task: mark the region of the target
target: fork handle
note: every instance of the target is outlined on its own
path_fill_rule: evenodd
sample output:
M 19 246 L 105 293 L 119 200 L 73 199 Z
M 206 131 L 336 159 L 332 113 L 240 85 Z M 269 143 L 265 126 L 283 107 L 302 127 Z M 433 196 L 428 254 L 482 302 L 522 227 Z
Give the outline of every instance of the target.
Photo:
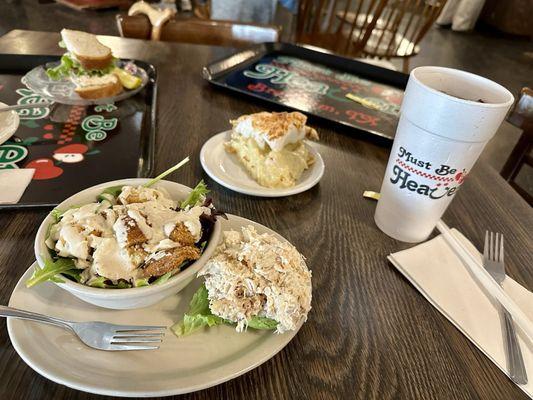
M 518 385 L 525 385 L 528 381 L 522 354 L 518 341 L 517 336 L 512 317 L 508 311 L 502 308 L 502 311 L 504 315 L 505 329 L 504 327 L 505 335 L 506 351 L 508 359 L 508 366 L 510 378 Z
M 19 105 L 12 105 L 8 106 L 0 107 L 0 113 L 10 111 L 22 109 L 36 108 L 40 108 L 52 106 L 55 103 L 51 102 L 44 102 L 40 103 L 23 104 Z
M 22 319 L 45 323 L 61 327 L 67 329 L 72 329 L 70 323 L 61 319 L 56 318 L 47 316 L 40 314 L 18 309 L 6 306 L 0 305 L 0 317 L 9 317 L 18 319 Z

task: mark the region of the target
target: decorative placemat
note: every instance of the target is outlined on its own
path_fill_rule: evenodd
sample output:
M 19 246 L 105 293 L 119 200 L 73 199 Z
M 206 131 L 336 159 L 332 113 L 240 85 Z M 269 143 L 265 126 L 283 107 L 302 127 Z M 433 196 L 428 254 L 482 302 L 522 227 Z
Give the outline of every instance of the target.
M 35 173 L 18 204 L 2 204 L 1 207 L 46 206 L 55 205 L 76 192 L 102 182 L 129 177 L 144 177 L 150 174 L 155 129 L 153 120 L 151 88 L 147 88 L 136 96 L 116 104 L 85 106 L 54 105 L 19 110 L 20 125 L 13 137 L 0 146 L 0 169 L 35 168 Z M 5 73 L 0 72 L 0 101 L 7 104 L 33 104 L 43 102 L 43 98 L 26 87 L 21 74 Z

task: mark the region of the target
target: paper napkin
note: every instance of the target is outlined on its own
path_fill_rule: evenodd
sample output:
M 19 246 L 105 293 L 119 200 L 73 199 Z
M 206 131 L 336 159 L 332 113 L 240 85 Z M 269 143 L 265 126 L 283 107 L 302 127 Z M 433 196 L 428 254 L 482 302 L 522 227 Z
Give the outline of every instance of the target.
M 17 204 L 30 182 L 36 169 L 20 169 L 8 169 L 0 170 L 0 204 Z
M 438 237 L 409 249 L 392 254 L 387 258 L 415 287 L 422 295 L 504 372 L 508 375 L 504 344 L 503 327 L 500 317 L 499 306 L 492 298 L 475 280 L 461 260 L 440 235 Z M 529 319 L 533 322 L 533 293 L 529 291 L 509 277 L 504 280 L 504 290 Z M 517 327 L 518 339 L 522 352 L 528 376 L 528 384 L 520 387 L 529 397 L 533 398 L 533 344 Z M 452 234 L 463 243 L 473 255 L 481 259 L 481 255 L 469 241 L 453 228 Z M 428 262 L 428 254 L 432 256 Z

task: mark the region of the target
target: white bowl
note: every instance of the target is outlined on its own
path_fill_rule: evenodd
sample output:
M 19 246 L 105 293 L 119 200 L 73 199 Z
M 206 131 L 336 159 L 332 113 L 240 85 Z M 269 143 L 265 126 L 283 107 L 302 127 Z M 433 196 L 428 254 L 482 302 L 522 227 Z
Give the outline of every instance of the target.
M 113 309 L 135 309 L 150 306 L 180 291 L 192 281 L 198 272 L 212 255 L 219 241 L 221 230 L 220 221 L 216 221 L 215 225 L 210 239 L 201 257 L 186 269 L 170 278 L 167 282 L 158 285 L 121 289 L 113 289 L 95 288 L 65 279 L 63 283 L 56 283 L 58 286 L 84 301 L 101 307 Z M 58 209 L 62 210 L 96 201 L 97 196 L 106 188 L 121 185 L 141 185 L 149 181 L 149 179 L 136 178 L 112 181 L 97 185 L 84 190 L 70 197 L 58 205 Z M 48 215 L 40 226 L 35 239 L 35 253 L 38 264 L 42 268 L 46 259 L 52 259 L 45 243 L 48 227 L 54 222 L 52 216 Z M 153 188 L 161 187 L 166 189 L 172 199 L 179 200 L 184 200 L 192 189 L 186 186 L 173 182 L 161 180 Z

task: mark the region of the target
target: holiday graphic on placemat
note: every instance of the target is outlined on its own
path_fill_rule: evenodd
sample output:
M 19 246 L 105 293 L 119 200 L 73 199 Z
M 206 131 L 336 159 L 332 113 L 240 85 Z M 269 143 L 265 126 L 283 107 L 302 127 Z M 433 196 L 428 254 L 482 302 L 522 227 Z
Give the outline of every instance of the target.
M 142 147 L 142 123 L 144 107 L 133 97 L 118 104 L 108 104 L 93 106 L 70 106 L 57 104 L 18 110 L 20 125 L 13 137 L 0 146 L 0 169 L 31 168 L 35 170 L 32 181 L 19 202 L 20 205 L 43 205 L 54 204 L 83 189 L 105 181 L 127 177 L 137 177 Z M 18 75 L 0 75 L 0 101 L 9 104 L 37 104 L 47 101 L 26 87 Z

